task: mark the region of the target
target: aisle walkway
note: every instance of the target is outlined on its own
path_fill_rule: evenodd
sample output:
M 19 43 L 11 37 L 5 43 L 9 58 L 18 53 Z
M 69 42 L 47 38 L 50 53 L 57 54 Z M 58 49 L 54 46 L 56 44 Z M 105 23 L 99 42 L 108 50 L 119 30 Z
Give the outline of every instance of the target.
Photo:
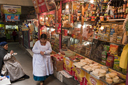
M 32 69 L 32 57 L 28 55 L 27 54 L 25 50 L 21 48 L 19 44 L 17 43 L 9 43 L 9 51 L 12 50 L 17 53 L 19 54 L 16 56 L 15 55 L 16 58 L 21 64 L 26 74 L 30 76 L 30 79 L 25 79 L 27 80 L 19 81 L 11 84 L 14 85 L 36 85 L 39 83 L 33 80 Z M 62 83 L 55 78 L 55 77 L 52 76 L 50 77 L 46 80 L 44 85 L 66 85 Z

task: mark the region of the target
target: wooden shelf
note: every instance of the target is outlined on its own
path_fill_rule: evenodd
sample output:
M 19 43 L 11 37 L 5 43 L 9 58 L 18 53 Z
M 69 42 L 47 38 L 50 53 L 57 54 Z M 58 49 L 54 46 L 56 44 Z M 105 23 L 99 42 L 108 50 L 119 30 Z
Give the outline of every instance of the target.
M 108 2 L 106 3 L 105 3 L 103 2 L 100 4 L 106 4 L 107 6 Z
M 126 19 L 110 19 L 107 21 L 124 21 Z
M 101 23 L 105 23 L 112 22 L 124 22 L 125 19 L 110 19 L 106 21 L 101 21 Z
M 67 28 L 69 27 L 62 27 L 62 29 L 68 29 L 68 30 L 73 28 L 71 27 Z
M 52 28 L 56 28 L 52 26 L 47 26 L 45 27 Z
M 99 40 L 100 39 L 95 39 L 93 40 L 98 40 L 104 42 L 113 43 L 114 44 L 121 45 L 125 45 L 127 44 L 116 43 L 108 41 Z

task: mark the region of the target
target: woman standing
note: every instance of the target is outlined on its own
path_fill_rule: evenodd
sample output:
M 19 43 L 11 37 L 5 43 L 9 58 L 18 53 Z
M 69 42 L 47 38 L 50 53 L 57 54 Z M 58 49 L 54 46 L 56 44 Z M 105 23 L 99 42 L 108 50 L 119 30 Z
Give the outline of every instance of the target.
M 36 42 L 32 50 L 34 54 L 33 57 L 33 72 L 34 80 L 37 81 L 41 81 L 40 85 L 43 85 L 43 83 L 46 79 L 46 78 L 52 74 L 53 74 L 53 66 L 52 61 L 50 55 L 50 54 L 52 51 L 51 45 L 49 41 L 47 41 L 47 35 L 46 34 L 42 34 L 41 37 L 41 39 Z

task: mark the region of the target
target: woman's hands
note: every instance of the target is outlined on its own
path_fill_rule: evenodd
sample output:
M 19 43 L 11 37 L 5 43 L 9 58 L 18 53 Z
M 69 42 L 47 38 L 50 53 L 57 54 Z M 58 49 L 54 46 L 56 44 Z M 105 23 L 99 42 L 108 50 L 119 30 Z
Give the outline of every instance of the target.
M 44 55 L 44 52 L 41 51 L 40 54 L 43 55 Z
M 14 53 L 12 49 L 10 52 L 11 55 Z

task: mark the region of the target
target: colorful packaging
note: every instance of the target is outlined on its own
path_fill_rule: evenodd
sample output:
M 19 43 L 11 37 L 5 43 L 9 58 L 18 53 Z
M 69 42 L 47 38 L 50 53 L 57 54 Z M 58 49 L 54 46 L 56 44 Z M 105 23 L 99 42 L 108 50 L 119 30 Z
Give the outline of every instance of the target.
M 122 36 L 117 36 L 117 43 L 121 43 L 122 39 Z
M 102 59 L 101 64 L 106 65 L 106 60 L 103 60 Z
M 121 68 L 119 66 L 120 57 L 116 55 L 114 57 L 114 64 L 113 68 L 118 71 L 121 71 Z
M 118 47 L 120 46 L 112 44 L 110 46 L 110 54 L 118 55 Z
M 113 27 L 110 31 L 110 35 L 114 35 L 112 34 L 115 33 L 115 29 Z
M 102 54 L 102 60 L 106 60 L 107 56 L 107 52 L 105 51 L 103 51 Z
M 109 54 L 108 52 L 108 54 L 106 64 L 106 66 L 113 68 L 114 60 L 114 56 Z
M 125 74 L 127 74 L 127 69 L 122 69 L 122 73 Z
M 109 51 L 110 46 L 106 45 L 104 45 L 104 51 Z

